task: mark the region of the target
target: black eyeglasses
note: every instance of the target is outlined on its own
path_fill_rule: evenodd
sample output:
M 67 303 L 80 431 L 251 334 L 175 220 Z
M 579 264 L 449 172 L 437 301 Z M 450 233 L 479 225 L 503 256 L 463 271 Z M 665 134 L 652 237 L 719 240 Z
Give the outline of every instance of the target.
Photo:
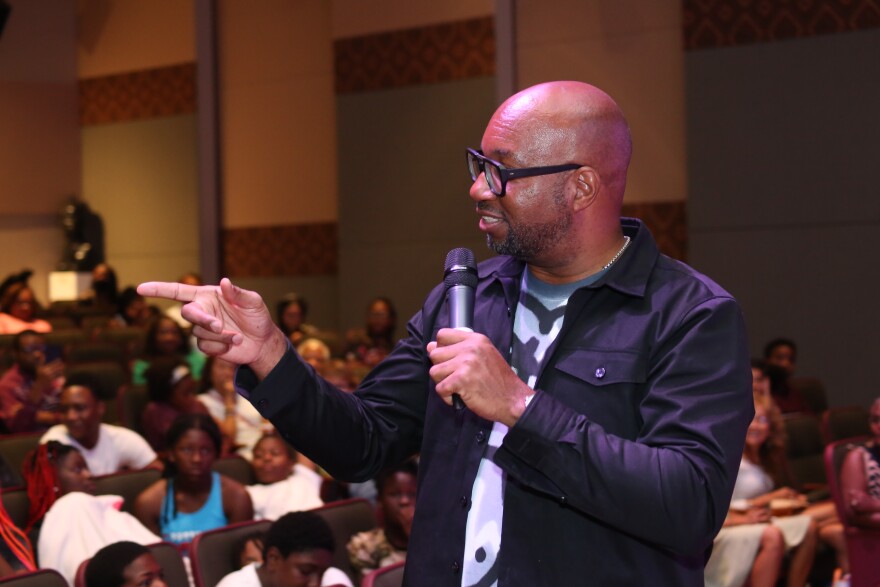
M 483 155 L 481 151 L 468 148 L 466 150 L 468 168 L 473 182 L 477 179 L 481 173 L 485 173 L 487 184 L 494 195 L 501 197 L 505 195 L 507 182 L 514 179 L 553 174 L 576 169 L 583 165 L 577 164 L 570 164 L 525 168 L 506 168 L 502 164 Z

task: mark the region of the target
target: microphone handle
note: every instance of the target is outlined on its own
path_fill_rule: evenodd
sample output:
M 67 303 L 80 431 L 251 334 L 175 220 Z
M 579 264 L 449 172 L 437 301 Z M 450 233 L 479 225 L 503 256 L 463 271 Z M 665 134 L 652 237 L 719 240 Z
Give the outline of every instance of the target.
M 465 285 L 456 285 L 448 289 L 447 294 L 447 298 L 450 310 L 450 326 L 455 329 L 469 332 L 473 332 L 474 299 L 474 289 Z M 453 394 L 452 399 L 455 410 L 458 411 L 465 409 L 465 405 L 459 394 Z

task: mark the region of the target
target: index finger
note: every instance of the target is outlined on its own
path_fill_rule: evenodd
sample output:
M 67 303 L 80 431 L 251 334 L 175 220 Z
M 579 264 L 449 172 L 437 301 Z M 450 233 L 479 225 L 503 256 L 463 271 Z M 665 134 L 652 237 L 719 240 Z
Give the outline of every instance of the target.
M 196 286 L 185 284 L 170 282 L 145 282 L 137 286 L 137 292 L 141 295 L 147 297 L 156 297 L 180 301 L 185 303 L 192 301 L 201 286 Z

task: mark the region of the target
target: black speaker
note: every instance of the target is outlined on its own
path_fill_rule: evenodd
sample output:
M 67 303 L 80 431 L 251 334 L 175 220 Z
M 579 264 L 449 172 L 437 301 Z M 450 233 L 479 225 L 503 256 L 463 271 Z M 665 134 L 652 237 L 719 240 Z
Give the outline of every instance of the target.
M 9 4 L 7 0 L 0 0 L 0 35 L 1 37 L 7 20 L 12 9 L 11 5 Z

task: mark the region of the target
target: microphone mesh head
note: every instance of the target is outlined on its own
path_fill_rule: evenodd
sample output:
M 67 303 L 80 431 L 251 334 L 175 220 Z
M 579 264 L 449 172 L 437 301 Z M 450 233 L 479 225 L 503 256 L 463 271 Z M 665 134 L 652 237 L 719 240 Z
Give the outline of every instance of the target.
M 474 254 L 470 249 L 464 248 L 458 248 L 448 251 L 445 262 L 444 283 L 447 288 L 457 285 L 464 285 L 472 288 L 476 287 L 478 281 Z

